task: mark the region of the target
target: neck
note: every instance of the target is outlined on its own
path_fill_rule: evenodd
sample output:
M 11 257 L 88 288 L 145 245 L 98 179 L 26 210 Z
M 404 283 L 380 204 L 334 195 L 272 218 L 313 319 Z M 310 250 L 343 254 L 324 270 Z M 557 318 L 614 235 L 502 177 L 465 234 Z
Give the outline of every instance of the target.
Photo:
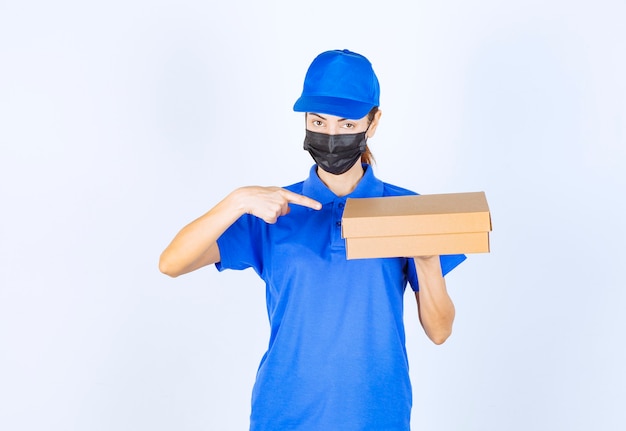
M 360 161 L 359 161 L 346 172 L 339 175 L 334 175 L 329 173 L 318 167 L 317 174 L 321 181 L 336 195 L 340 197 L 350 194 L 355 189 L 363 175 L 364 171 Z

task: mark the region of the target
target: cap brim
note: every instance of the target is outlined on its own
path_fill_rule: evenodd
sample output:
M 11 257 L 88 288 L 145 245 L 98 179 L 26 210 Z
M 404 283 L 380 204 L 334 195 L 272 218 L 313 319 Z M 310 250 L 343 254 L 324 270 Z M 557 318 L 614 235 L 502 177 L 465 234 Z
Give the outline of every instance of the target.
M 347 99 L 322 96 L 302 96 L 294 104 L 293 110 L 297 112 L 308 112 L 322 114 L 327 114 L 337 116 L 348 119 L 357 120 L 366 116 L 374 106 L 369 103 L 365 103 Z

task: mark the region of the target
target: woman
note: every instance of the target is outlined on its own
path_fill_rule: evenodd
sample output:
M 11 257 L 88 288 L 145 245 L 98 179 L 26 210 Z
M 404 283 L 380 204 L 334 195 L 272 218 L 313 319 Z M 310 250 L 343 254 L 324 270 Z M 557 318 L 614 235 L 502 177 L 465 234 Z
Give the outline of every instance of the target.
M 341 219 L 346 198 L 393 196 L 415 193 L 380 181 L 373 174 L 367 140 L 373 137 L 380 121 L 378 80 L 369 61 L 361 55 L 345 50 L 320 53 L 308 69 L 302 94 L 293 107 L 296 112 L 305 112 L 306 130 L 304 145 L 316 162 L 306 180 L 284 188 L 250 186 L 235 190 L 208 212 L 182 229 L 161 255 L 160 270 L 168 275 L 177 276 L 214 263 L 219 270 L 253 268 L 266 284 L 267 307 L 271 330 L 268 350 L 261 361 L 252 397 L 251 430 L 410 430 L 411 393 L 403 321 L 403 295 L 408 281 L 415 293 L 420 321 L 428 337 L 437 344 L 444 342 L 451 332 L 455 308 L 447 293 L 443 275 L 465 259 L 464 255 L 403 258 L 346 260 L 345 243 L 341 236 Z

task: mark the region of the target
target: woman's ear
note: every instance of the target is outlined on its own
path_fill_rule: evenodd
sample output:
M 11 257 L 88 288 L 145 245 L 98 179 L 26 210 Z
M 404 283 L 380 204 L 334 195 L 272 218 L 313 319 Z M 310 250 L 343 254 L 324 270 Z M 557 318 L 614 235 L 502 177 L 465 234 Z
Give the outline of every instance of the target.
M 374 116 L 374 117 L 369 126 L 367 133 L 367 137 L 368 139 L 373 137 L 382 115 L 382 110 L 378 109 Z

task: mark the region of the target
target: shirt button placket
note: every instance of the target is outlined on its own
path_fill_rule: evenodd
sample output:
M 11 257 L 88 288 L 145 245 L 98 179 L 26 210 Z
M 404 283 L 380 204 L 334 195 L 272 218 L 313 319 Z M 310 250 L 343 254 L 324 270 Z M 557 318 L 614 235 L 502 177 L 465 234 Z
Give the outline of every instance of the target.
M 341 235 L 341 221 L 345 204 L 343 200 L 336 200 L 333 204 L 333 216 L 334 220 L 333 235 L 333 246 L 338 247 L 343 247 L 344 243 L 343 239 Z

